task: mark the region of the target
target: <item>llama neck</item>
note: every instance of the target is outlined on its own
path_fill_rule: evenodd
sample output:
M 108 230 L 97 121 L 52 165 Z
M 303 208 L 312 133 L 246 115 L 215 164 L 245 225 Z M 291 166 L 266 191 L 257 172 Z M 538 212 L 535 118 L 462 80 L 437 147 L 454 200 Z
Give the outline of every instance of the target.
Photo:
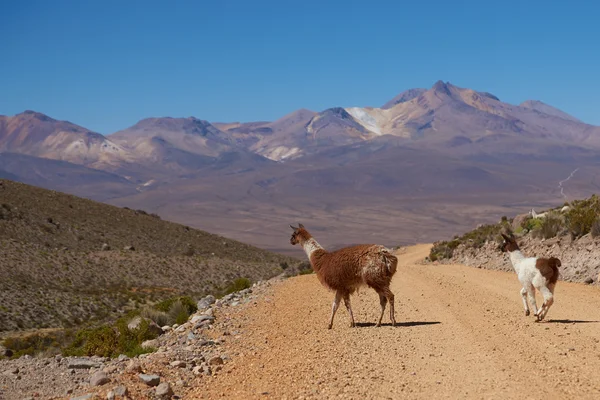
M 511 262 L 516 272 L 519 273 L 519 264 L 525 257 L 521 251 L 520 250 L 516 250 L 509 253 Z
M 323 250 L 323 248 L 314 238 L 310 238 L 310 239 L 304 242 L 302 246 L 309 259 L 310 260 L 311 260 L 311 256 L 315 251 L 319 250 Z

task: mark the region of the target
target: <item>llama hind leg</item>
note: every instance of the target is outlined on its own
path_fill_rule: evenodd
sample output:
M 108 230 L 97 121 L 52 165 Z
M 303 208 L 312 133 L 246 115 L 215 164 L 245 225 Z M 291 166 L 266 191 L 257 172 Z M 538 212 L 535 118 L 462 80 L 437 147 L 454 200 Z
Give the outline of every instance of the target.
M 554 302 L 553 297 L 553 291 L 554 287 L 550 288 L 546 287 L 542 287 L 539 289 L 544 299 L 544 302 L 538 314 L 538 320 L 541 321 L 545 318 L 546 315 L 553 303 Z
M 389 288 L 388 286 L 385 290 L 385 294 L 390 304 L 390 319 L 393 327 L 394 326 L 396 325 L 395 314 L 395 305 L 394 303 L 395 297 L 394 295 Z
M 538 316 L 540 311 L 537 307 L 537 305 L 535 297 L 535 290 L 533 286 L 531 286 L 527 289 L 527 293 L 528 299 L 530 304 L 533 309 L 534 316 Z
M 387 301 L 388 301 L 386 296 L 381 292 L 378 292 L 380 300 L 381 309 L 381 313 L 377 325 L 376 323 L 376 327 L 379 327 L 381 324 L 384 313 L 386 307 Z
M 344 301 L 344 303 L 347 309 L 350 316 L 351 324 L 350 322 L 350 327 L 355 327 L 355 323 L 351 306 L 350 299 L 350 295 L 349 293 L 345 293 L 343 297 Z
M 337 291 L 332 305 L 332 309 L 331 316 L 329 324 L 328 329 L 332 329 L 334 317 L 337 310 L 340 302 L 342 298 L 343 297 L 341 292 Z

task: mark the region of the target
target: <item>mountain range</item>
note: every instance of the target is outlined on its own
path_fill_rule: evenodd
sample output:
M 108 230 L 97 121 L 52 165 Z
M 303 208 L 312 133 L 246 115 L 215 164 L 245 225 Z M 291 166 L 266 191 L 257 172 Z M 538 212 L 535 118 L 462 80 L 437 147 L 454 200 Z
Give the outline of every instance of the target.
M 596 170 L 600 160 L 600 127 L 589 125 L 549 105 L 531 99 L 518 105 L 507 104 L 492 94 L 459 87 L 439 80 L 430 89 L 409 89 L 379 107 L 336 107 L 317 112 L 301 109 L 272 122 L 211 122 L 195 118 L 148 118 L 107 137 L 66 121 L 59 121 L 30 110 L 14 116 L 0 116 L 0 176 L 119 205 L 144 208 L 161 216 L 277 251 L 289 251 L 286 225 L 299 220 L 322 231 L 331 246 L 375 240 L 389 245 L 419 241 L 429 241 L 471 228 L 477 219 L 491 219 L 526 208 L 559 203 L 570 197 L 584 197 L 596 190 Z

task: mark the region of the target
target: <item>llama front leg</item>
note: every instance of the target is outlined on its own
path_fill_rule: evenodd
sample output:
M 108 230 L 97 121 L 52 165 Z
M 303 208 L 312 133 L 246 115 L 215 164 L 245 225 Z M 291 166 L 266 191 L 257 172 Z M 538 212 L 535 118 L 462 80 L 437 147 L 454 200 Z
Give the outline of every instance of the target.
M 349 313 L 351 322 L 350 327 L 355 327 L 355 323 L 351 306 L 350 299 L 350 295 L 351 294 L 347 293 L 343 295 L 344 303 Z
M 342 293 L 339 291 L 337 291 L 333 302 L 331 316 L 329 324 L 328 329 L 332 329 L 334 317 L 340 302 L 342 298 Z
M 529 316 L 530 315 L 530 311 L 529 306 L 527 300 L 527 290 L 524 288 L 522 288 L 520 292 L 521 294 L 525 312 L 525 316 Z
M 527 290 L 527 294 L 529 302 L 533 310 L 534 315 L 537 317 L 539 314 L 540 310 L 538 310 L 536 301 L 535 296 L 535 290 L 533 286 L 530 286 Z

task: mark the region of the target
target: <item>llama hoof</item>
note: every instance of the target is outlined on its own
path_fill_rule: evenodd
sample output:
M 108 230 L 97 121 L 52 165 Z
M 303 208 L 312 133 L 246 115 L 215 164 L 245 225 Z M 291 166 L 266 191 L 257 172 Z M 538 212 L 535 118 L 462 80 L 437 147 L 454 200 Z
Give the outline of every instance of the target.
M 328 324 L 328 329 L 332 329 L 332 324 L 330 324 L 329 326 Z
M 526 310 L 525 312 L 525 316 L 529 316 L 530 314 L 530 310 Z
M 376 327 L 380 327 L 381 325 L 381 323 L 378 323 L 374 326 Z

